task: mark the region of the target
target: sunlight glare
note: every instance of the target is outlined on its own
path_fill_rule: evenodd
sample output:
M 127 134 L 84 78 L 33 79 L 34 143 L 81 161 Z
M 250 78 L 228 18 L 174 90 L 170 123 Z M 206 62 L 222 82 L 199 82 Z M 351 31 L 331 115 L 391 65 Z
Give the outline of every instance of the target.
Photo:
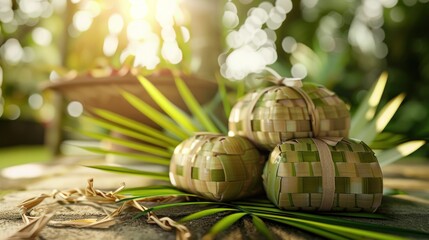
M 148 11 L 148 7 L 146 1 L 140 0 L 129 0 L 130 4 L 131 4 L 130 9 L 130 14 L 133 19 L 142 19 L 147 15 Z
M 38 164 L 24 164 L 26 165 L 21 165 L 9 167 L 4 169 L 1 171 L 1 175 L 6 178 L 13 179 L 32 178 L 41 176 L 46 170 L 47 169 L 43 166 Z
M 32 32 L 32 37 L 35 43 L 42 46 L 47 46 L 51 44 L 52 39 L 52 35 L 50 31 L 45 28 L 41 27 L 36 27 Z
M 24 55 L 24 52 L 19 41 L 18 40 L 14 38 L 9 38 L 0 48 L 0 53 L 5 60 L 11 65 L 15 65 L 21 61 Z
M 104 40 L 103 47 L 103 51 L 104 55 L 109 57 L 114 55 L 118 47 L 119 42 L 117 36 L 113 35 L 108 35 Z
M 114 14 L 113 14 L 109 17 L 108 24 L 109 33 L 114 34 L 119 34 L 122 30 L 124 25 L 124 21 L 121 15 L 116 13 Z
M 143 20 L 136 20 L 129 23 L 127 29 L 127 34 L 128 40 L 132 41 L 144 39 L 145 38 L 152 33 L 152 28 L 151 26 L 147 21 Z
M 158 0 L 157 4 L 156 13 L 156 18 L 159 24 L 163 27 L 170 26 L 174 25 L 174 21 L 173 16 L 174 16 L 176 11 L 178 10 L 177 1 L 165 0 Z
M 77 31 L 83 32 L 89 29 L 91 25 L 93 20 L 91 12 L 79 10 L 81 11 L 76 12 L 73 17 L 73 25 Z
M 183 40 L 186 44 L 190 39 L 190 33 L 189 29 L 183 26 L 181 26 L 181 31 L 183 39 Z

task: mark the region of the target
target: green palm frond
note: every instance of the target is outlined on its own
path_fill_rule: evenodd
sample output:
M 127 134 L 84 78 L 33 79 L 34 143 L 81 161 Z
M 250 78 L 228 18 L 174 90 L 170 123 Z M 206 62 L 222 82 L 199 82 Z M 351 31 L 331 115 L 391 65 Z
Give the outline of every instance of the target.
M 192 119 L 164 96 L 149 80 L 144 77 L 140 75 L 138 79 L 142 85 L 151 97 L 164 112 L 168 114 L 168 116 L 182 127 L 186 132 L 191 133 L 200 130 L 192 123 Z M 139 109 L 144 109 L 143 104 L 139 103 L 141 104 L 133 105 Z M 130 100 L 136 103 L 140 101 Z M 161 116 L 159 115 L 155 115 L 154 118 Z M 185 95 L 188 96 L 190 95 Z M 146 112 L 141 112 L 144 113 Z
M 377 159 L 378 157 L 379 162 L 382 167 L 392 163 L 404 157 L 409 155 L 414 152 L 425 144 L 426 142 L 422 140 L 417 140 L 413 141 L 409 141 L 401 144 L 392 148 L 376 153 Z
M 180 210 L 180 207 L 192 205 L 193 206 L 201 206 L 202 210 L 190 214 L 180 219 L 179 222 L 186 222 L 200 219 L 204 217 L 215 215 L 221 218 L 209 231 L 206 237 L 210 239 L 220 232 L 230 227 L 236 222 L 247 215 L 251 217 L 252 221 L 259 232 L 268 239 L 271 239 L 271 232 L 264 222 L 276 222 L 288 225 L 325 237 L 332 239 L 360 239 L 364 238 L 377 239 L 405 239 L 409 237 L 426 237 L 429 235 L 423 232 L 362 222 L 354 221 L 338 217 L 383 219 L 387 217 L 378 214 L 364 213 L 330 213 L 338 216 L 329 216 L 325 214 L 314 214 L 299 212 L 281 210 L 265 199 L 248 199 L 244 202 L 239 201 L 227 203 L 206 201 L 197 199 L 184 202 L 158 204 L 136 215 L 136 218 L 142 217 L 151 212 L 155 212 L 162 209 L 173 209 Z M 121 192 L 129 195 L 131 199 L 142 199 L 150 197 L 156 194 L 158 196 L 165 196 L 172 191 L 172 186 L 155 186 L 157 187 L 139 188 Z M 173 190 L 176 195 L 180 196 L 186 193 L 179 190 Z
M 188 107 L 195 118 L 193 118 L 177 107 L 169 100 L 147 79 L 142 76 L 138 76 L 138 80 L 153 100 L 166 114 L 157 110 L 136 96 L 128 92 L 121 92 L 124 99 L 148 118 L 159 125 L 163 130 L 161 131 L 136 121 L 106 110 L 100 109 L 91 109 L 95 116 L 85 116 L 81 118 L 81 121 L 92 124 L 112 132 L 118 133 L 126 137 L 114 137 L 108 134 L 90 131 L 78 130 L 79 134 L 95 139 L 104 141 L 136 151 L 132 153 L 127 151 L 93 147 L 84 149 L 100 154 L 111 154 L 130 158 L 143 162 L 163 165 L 167 165 L 165 160 L 169 160 L 171 158 L 174 148 L 183 140 L 191 136 L 195 132 L 201 131 L 214 132 L 226 132 L 225 124 L 220 121 L 212 112 L 220 102 L 212 101 L 211 106 L 207 107 L 201 106 L 185 83 L 180 77 L 176 77 L 175 80 L 178 91 L 183 100 Z
M 218 234 L 223 231 L 227 229 L 243 217 L 249 213 L 243 212 L 239 212 L 237 213 L 233 213 L 228 215 L 224 217 L 211 227 L 209 231 L 203 238 L 206 239 L 212 239 Z
M 79 133 L 88 137 L 90 137 L 94 139 L 102 140 L 106 140 L 112 143 L 135 150 L 151 154 L 157 156 L 170 158 L 172 154 L 172 150 L 159 147 L 130 140 L 122 139 L 124 138 L 112 137 L 113 136 L 107 134 L 97 133 L 80 130 Z
M 136 160 L 142 163 L 154 164 L 164 166 L 169 166 L 170 164 L 170 158 L 160 157 L 152 155 L 140 153 L 136 153 L 121 151 L 110 150 L 102 148 L 97 147 L 93 147 L 79 146 L 81 148 L 90 152 L 91 152 L 103 155 L 110 154 L 129 158 L 135 160 Z
M 169 177 L 167 173 L 161 172 L 160 173 L 154 172 L 145 171 L 127 168 L 114 166 L 88 166 L 88 167 L 101 170 L 118 173 L 126 174 L 130 174 L 148 177 L 152 179 L 165 181 L 169 182 Z
M 173 138 L 168 136 L 164 133 L 158 130 L 144 124 L 117 114 L 106 110 L 100 109 L 92 109 L 98 116 L 102 118 L 110 121 L 116 124 L 116 126 L 126 129 L 130 129 L 156 138 L 160 140 L 169 143 L 172 147 L 177 145 L 181 142 L 177 138 Z M 107 130 L 113 130 L 112 128 Z
M 405 97 L 402 93 L 392 100 L 388 102 L 372 120 L 368 124 L 368 125 L 361 129 L 357 135 L 353 136 L 365 142 L 371 143 L 379 133 L 381 133 L 392 118 L 396 112 Z
M 255 227 L 265 238 L 269 240 L 274 239 L 272 232 L 269 229 L 265 223 L 262 219 L 255 215 L 252 215 L 252 222 Z
M 98 118 L 84 116 L 80 119 L 85 122 L 91 123 L 98 126 L 123 135 L 125 136 L 134 138 L 134 139 L 154 145 L 162 147 L 171 147 L 171 142 L 170 144 L 167 142 L 148 135 L 137 132 L 131 129 L 128 129 L 114 124 L 108 121 L 102 120 Z
M 402 158 L 411 154 L 426 143 L 424 140 L 406 142 L 405 138 L 399 135 L 382 132 L 385 128 L 399 108 L 405 97 L 405 95 L 401 94 L 391 100 L 377 112 L 385 87 L 387 83 L 388 76 L 386 72 L 383 72 L 362 102 L 352 117 L 350 133 L 350 137 L 359 139 L 365 142 L 374 149 L 384 149 L 376 152 L 376 154 L 379 161 L 382 166 L 392 163 Z M 381 142 L 379 138 L 383 139 Z
M 147 117 L 164 129 L 169 132 L 175 135 L 179 139 L 185 139 L 191 136 L 193 134 L 185 129 L 183 125 L 180 125 L 180 122 L 175 122 L 167 116 L 149 105 L 138 97 L 130 93 L 123 91 L 122 95 L 129 103 Z
M 227 203 L 214 202 L 201 199 L 197 195 L 184 192 L 169 185 L 168 171 L 158 173 L 114 166 L 91 166 L 95 168 L 118 173 L 135 174 L 166 182 L 166 185 L 126 189 L 120 192 L 130 197 L 121 201 L 136 200 L 143 201 L 157 197 L 187 197 L 178 202 L 158 204 L 138 214 L 136 218 L 141 217 L 151 212 L 166 209 L 192 205 L 204 207 L 203 209 L 184 217 L 180 221 L 185 222 L 213 215 L 221 216 L 220 220 L 209 230 L 205 238 L 210 239 L 231 226 L 242 218 L 250 219 L 259 233 L 267 239 L 273 239 L 273 235 L 266 223 L 275 222 L 288 225 L 330 239 L 404 239 L 404 237 L 429 237 L 426 233 L 410 230 L 347 220 L 343 218 L 369 218 L 382 219 L 386 217 L 379 214 L 365 213 L 335 213 L 315 214 L 285 211 L 278 208 L 266 199 L 248 199 L 244 202 L 239 201 Z M 119 138 L 100 133 L 96 133 L 80 130 L 82 134 L 97 139 L 111 142 L 137 151 L 131 152 L 91 147 L 83 148 L 99 154 L 113 154 L 131 158 L 147 163 L 168 166 L 174 148 L 183 140 L 187 138 L 197 131 L 226 132 L 225 124 L 219 120 L 214 111 L 217 105 L 222 104 L 224 111 L 227 116 L 231 109 L 231 104 L 228 100 L 229 93 L 237 98 L 244 94 L 244 83 L 237 84 L 233 93 L 228 91 L 223 81 L 218 79 L 218 93 L 212 103 L 206 106 L 201 106 L 183 80 L 175 77 L 176 86 L 182 98 L 192 115 L 189 115 L 177 107 L 170 101 L 146 78 L 139 76 L 138 78 L 143 87 L 163 112 L 157 110 L 134 95 L 128 92 L 122 92 L 123 97 L 133 106 L 143 114 L 160 126 L 162 130 L 155 129 L 144 124 L 105 110 L 97 109 L 91 110 L 97 117 L 85 117 L 82 121 L 87 121 L 104 129 L 122 134 L 129 138 Z M 423 145 L 426 141 L 412 141 L 406 142 L 406 138 L 400 135 L 382 132 L 405 98 L 402 94 L 390 101 L 383 107 L 379 106 L 387 80 L 387 74 L 383 73 L 352 117 L 350 136 L 362 139 L 372 147 L 379 149 L 376 154 L 382 166 L 388 164 L 412 153 Z
M 356 136 L 360 131 L 362 129 L 372 120 L 375 115 L 376 110 L 379 104 L 387 82 L 387 73 L 384 72 L 365 97 L 361 103 L 352 117 L 350 133 L 351 136 Z
M 219 131 L 218 129 L 215 125 L 206 114 L 205 115 L 203 109 L 196 99 L 192 94 L 190 90 L 186 85 L 184 81 L 179 77 L 176 77 L 175 80 L 177 88 L 182 98 L 192 113 L 204 127 L 207 131 L 218 133 Z

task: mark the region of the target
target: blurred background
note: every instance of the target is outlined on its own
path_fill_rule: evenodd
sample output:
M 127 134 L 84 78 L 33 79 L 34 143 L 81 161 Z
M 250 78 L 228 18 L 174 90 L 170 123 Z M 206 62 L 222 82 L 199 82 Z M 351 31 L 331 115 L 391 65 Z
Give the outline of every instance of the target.
M 93 76 L 110 74 L 126 63 L 129 56 L 135 56 L 133 65 L 150 72 L 165 68 L 178 69 L 212 81 L 218 75 L 232 82 L 246 81 L 251 73 L 257 72 L 269 66 L 284 76 L 302 77 L 309 81 L 320 83 L 333 90 L 350 105 L 352 113 L 382 72 L 386 71 L 390 76 L 382 99 L 384 103 L 401 93 L 406 93 L 406 98 L 385 131 L 401 134 L 404 139 L 429 139 L 429 96 L 429 33 L 426 21 L 429 14 L 429 0 L 356 0 L 334 1 L 304 0 L 300 1 L 280 0 L 274 1 L 238 0 L 231 1 L 187 0 L 0 0 L 0 168 L 26 161 L 30 153 L 33 161 L 49 160 L 50 152 L 45 143 L 49 140 L 47 129 L 58 129 L 56 118 L 64 115 L 66 124 L 82 114 L 83 108 L 79 102 L 72 101 L 63 103 L 64 107 L 58 107 L 57 97 L 50 91 L 41 91 L 44 85 L 58 81 L 65 76 L 89 73 Z M 429 146 L 425 146 L 412 155 L 418 157 L 429 157 Z

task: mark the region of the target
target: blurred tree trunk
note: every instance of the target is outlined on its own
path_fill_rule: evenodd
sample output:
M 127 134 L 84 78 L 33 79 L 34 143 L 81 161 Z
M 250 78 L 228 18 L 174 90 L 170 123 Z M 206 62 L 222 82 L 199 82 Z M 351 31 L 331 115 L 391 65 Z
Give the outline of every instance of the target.
M 221 24 L 223 1 L 203 0 L 186 0 L 184 3 L 190 14 L 191 18 L 190 24 L 191 40 L 191 68 L 192 72 L 205 79 L 214 80 L 214 74 L 218 72 L 219 67 L 218 62 L 218 57 L 222 50 L 222 44 L 221 40 L 222 34 L 222 22 Z
M 55 115 L 49 124 L 46 129 L 45 137 L 45 141 L 54 156 L 58 156 L 61 152 L 60 151 L 60 143 L 64 140 L 63 125 L 65 117 L 66 102 L 63 96 L 58 92 L 53 92 L 54 96 L 53 100 L 53 104 L 55 109 Z M 67 69 L 67 61 L 69 45 L 69 36 L 68 29 L 73 19 L 74 14 L 76 10 L 76 4 L 72 4 L 67 0 L 66 6 L 66 10 L 63 17 L 63 31 L 58 43 L 57 43 L 61 53 L 61 66 Z

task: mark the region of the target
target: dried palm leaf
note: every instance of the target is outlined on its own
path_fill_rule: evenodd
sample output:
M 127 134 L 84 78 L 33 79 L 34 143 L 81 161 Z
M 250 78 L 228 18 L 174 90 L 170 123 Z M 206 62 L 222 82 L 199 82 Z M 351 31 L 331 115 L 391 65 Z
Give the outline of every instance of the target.
M 64 191 L 55 190 L 52 194 L 42 194 L 24 201 L 19 205 L 22 218 L 26 225 L 8 239 L 25 239 L 37 237 L 44 227 L 48 225 L 59 227 L 68 226 L 66 227 L 89 228 L 108 228 L 118 223 L 116 217 L 120 215 L 123 211 L 131 207 L 140 211 L 147 211 L 147 208 L 141 205 L 134 199 L 126 199 L 130 196 L 123 195 L 118 193 L 126 187 L 124 183 L 114 191 L 107 192 L 96 189 L 93 184 L 93 179 L 89 179 L 86 189 L 72 189 Z M 60 206 L 71 204 L 89 204 L 103 210 L 105 217 L 98 219 L 92 218 L 88 219 L 79 219 L 64 221 L 49 221 L 55 214 L 55 210 Z M 148 211 L 148 223 L 154 223 L 166 230 L 177 230 L 177 239 L 187 239 L 191 236 L 189 230 L 184 226 L 167 217 L 159 218 L 152 212 Z M 57 199 L 53 204 L 46 205 L 44 211 L 39 217 L 30 217 L 29 213 L 38 206 L 46 199 Z M 172 194 L 167 197 L 156 198 L 151 195 L 147 200 L 155 201 L 168 199 L 171 200 Z M 109 212 L 105 207 L 115 207 L 114 211 Z

